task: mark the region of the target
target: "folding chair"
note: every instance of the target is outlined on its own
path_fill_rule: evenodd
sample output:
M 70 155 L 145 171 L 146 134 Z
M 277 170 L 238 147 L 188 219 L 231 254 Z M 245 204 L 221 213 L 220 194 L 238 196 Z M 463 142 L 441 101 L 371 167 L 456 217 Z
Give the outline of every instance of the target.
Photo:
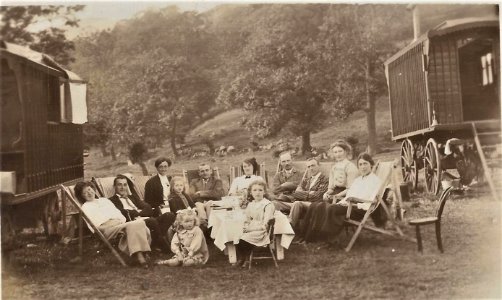
M 81 204 L 75 198 L 71 189 L 61 184 L 60 186 L 63 192 L 62 195 L 63 205 L 65 205 L 67 199 L 78 209 L 79 213 L 79 256 L 82 257 L 83 247 L 83 220 L 92 227 L 95 233 L 101 240 L 111 251 L 114 256 L 118 259 L 122 266 L 127 266 L 124 260 L 119 253 L 104 236 L 95 225 L 91 222 L 89 218 L 82 209 Z
M 230 168 L 229 183 L 230 185 L 235 178 L 243 175 L 242 169 L 240 165 L 238 166 L 231 166 Z M 268 172 L 265 167 L 266 167 L 265 163 L 261 163 L 258 168 L 257 173 L 260 176 L 264 179 L 268 186 Z
M 253 259 L 259 260 L 262 259 L 271 259 L 274 261 L 275 267 L 278 267 L 277 260 L 274 252 L 275 238 L 274 232 L 275 218 L 271 218 L 268 222 L 267 225 L 268 229 L 267 230 L 267 235 L 269 236 L 270 242 L 269 244 L 262 247 L 254 247 L 251 251 L 249 258 L 249 269 L 251 269 Z M 269 250 L 270 256 L 254 256 L 254 252 L 259 249 L 265 247 Z
M 190 189 L 189 188 L 190 182 L 194 179 L 199 178 L 199 170 L 197 169 L 191 170 L 187 170 L 183 169 L 182 171 L 185 182 L 186 190 Z M 213 171 L 212 176 L 216 179 L 221 179 L 219 169 L 218 167 L 213 167 Z
M 115 177 L 106 177 L 98 178 L 92 177 L 91 181 L 95 186 L 100 197 L 108 198 L 112 197 L 115 193 L 115 189 L 113 184 Z M 132 194 L 131 193 L 129 188 L 128 194 Z
M 140 200 L 144 201 L 145 195 L 145 188 L 146 182 L 152 177 L 150 176 L 134 176 L 133 181 L 134 185 L 133 186 L 133 190 L 135 191 L 137 195 Z
M 415 239 L 405 236 L 396 222 L 386 203 L 387 199 L 384 199 L 389 193 L 387 186 L 392 179 L 392 175 L 396 162 L 382 162 L 375 165 L 374 172 L 382 181 L 382 184 L 377 197 L 365 214 L 361 221 L 357 220 L 351 219 L 352 206 L 358 203 L 363 203 L 355 200 L 351 201 L 348 201 L 348 208 L 345 220 L 346 224 L 357 226 L 357 228 L 345 250 L 347 252 L 349 252 L 363 229 L 366 229 L 375 232 L 396 237 L 413 242 L 417 242 Z M 391 223 L 395 230 L 389 230 L 368 224 L 366 224 L 371 214 L 379 207 L 385 212 L 387 219 Z

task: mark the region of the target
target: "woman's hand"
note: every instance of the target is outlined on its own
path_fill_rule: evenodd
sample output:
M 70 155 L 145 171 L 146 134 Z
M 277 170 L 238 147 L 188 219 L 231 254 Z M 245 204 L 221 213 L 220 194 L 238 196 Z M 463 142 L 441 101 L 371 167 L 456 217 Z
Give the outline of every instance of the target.
M 332 199 L 331 194 L 330 194 L 327 192 L 323 194 L 323 200 L 327 202 L 331 200 Z

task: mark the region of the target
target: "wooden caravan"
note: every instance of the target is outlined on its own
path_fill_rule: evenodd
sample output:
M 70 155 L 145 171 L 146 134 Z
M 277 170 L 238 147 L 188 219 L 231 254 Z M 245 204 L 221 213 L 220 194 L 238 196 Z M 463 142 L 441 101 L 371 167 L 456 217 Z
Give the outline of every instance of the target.
M 0 77 L 1 107 L 1 139 L 0 160 L 2 219 L 2 225 L 14 225 L 11 221 L 24 221 L 22 226 L 35 225 L 25 221 L 31 217 L 30 213 L 44 212 L 45 219 L 50 219 L 52 214 L 58 214 L 59 206 L 56 192 L 61 184 L 70 185 L 82 179 L 84 174 L 82 124 L 87 121 L 86 100 L 86 84 L 75 74 L 62 68 L 49 57 L 28 48 L 0 41 L 0 49 L 1 73 Z
M 445 21 L 427 32 L 385 62 L 385 70 L 388 84 L 391 113 L 392 140 L 402 142 L 401 155 L 402 170 L 404 179 L 416 187 L 419 169 L 425 168 L 426 186 L 428 191 L 437 194 L 440 189 L 442 171 L 455 167 L 450 163 L 442 161 L 445 157 L 444 148 L 448 139 L 455 138 L 465 140 L 473 150 L 479 153 L 482 162 L 484 158 L 483 149 L 473 146 L 472 139 L 478 136 L 481 140 L 480 146 L 486 145 L 493 148 L 493 144 L 500 143 L 500 55 L 499 22 L 498 17 L 468 18 Z

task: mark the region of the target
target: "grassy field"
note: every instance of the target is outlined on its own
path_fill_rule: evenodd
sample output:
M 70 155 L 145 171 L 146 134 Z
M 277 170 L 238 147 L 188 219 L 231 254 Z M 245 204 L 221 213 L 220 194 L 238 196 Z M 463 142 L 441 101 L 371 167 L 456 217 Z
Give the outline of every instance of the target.
M 320 244 L 292 245 L 276 270 L 270 261 L 260 261 L 252 270 L 232 268 L 222 252 L 210 244 L 210 261 L 202 268 L 170 268 L 163 266 L 156 266 L 147 270 L 136 268 L 122 268 L 109 252 L 93 240 L 85 240 L 84 261 L 77 263 L 71 263 L 77 252 L 76 245 L 51 244 L 45 241 L 34 241 L 33 237 L 25 237 L 32 245 L 16 252 L 11 259 L 11 266 L 3 269 L 2 284 L 2 299 L 56 299 L 85 298 L 156 299 L 160 298 L 207 299 L 269 299 L 273 298 L 294 299 L 332 298 L 343 299 L 472 299 L 501 298 L 501 205 L 483 190 L 479 193 L 473 192 L 464 196 L 454 196 L 447 204 L 443 219 L 443 233 L 445 253 L 441 255 L 436 247 L 433 227 L 424 230 L 424 254 L 417 253 L 415 244 L 367 232 L 363 233 L 350 253 L 337 249 L 320 248 Z M 406 203 L 408 218 L 432 214 L 437 203 L 427 197 L 415 196 L 414 200 Z M 403 224 L 406 234 L 413 235 L 413 229 Z M 152 258 L 166 258 L 160 254 L 155 254 Z M 349 240 L 343 233 L 345 243 Z

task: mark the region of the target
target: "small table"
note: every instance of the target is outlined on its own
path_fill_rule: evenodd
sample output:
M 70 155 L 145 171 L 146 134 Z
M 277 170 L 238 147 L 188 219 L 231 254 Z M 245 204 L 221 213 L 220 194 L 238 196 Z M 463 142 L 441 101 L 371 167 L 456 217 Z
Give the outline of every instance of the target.
M 213 238 L 215 246 L 217 247 L 228 255 L 230 263 L 235 263 L 237 259 L 235 244 L 238 244 L 243 232 L 243 228 L 246 218 L 244 210 L 240 209 L 229 210 L 221 209 L 213 209 L 208 221 L 208 227 L 212 227 L 211 234 L 211 238 Z M 284 248 L 288 249 L 294 237 L 294 232 L 286 216 L 277 210 L 274 215 L 276 220 L 274 228 L 274 233 L 276 236 L 274 246 L 276 250 L 278 260 L 284 260 Z

